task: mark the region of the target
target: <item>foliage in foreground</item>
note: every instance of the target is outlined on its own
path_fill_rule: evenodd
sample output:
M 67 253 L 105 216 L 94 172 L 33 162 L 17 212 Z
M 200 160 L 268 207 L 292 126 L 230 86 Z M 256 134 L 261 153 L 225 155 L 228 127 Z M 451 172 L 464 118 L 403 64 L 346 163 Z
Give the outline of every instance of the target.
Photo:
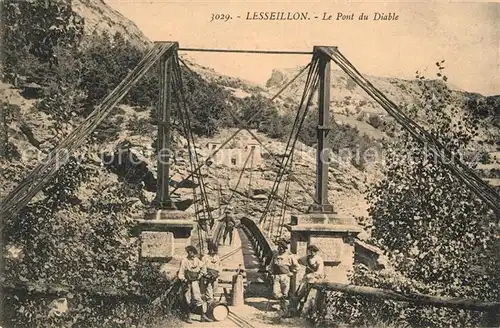
M 147 324 L 148 320 L 170 314 L 170 306 L 166 304 L 151 309 L 151 302 L 169 287 L 170 283 L 164 274 L 160 273 L 158 266 L 142 264 L 138 261 L 139 248 L 138 241 L 128 235 L 131 224 L 131 190 L 106 179 L 106 175 L 89 167 L 74 158 L 63 167 L 46 187 L 40 200 L 31 204 L 16 218 L 6 222 L 5 240 L 10 256 L 6 258 L 5 276 L 6 282 L 35 284 L 35 288 L 11 288 L 6 296 L 3 326 L 12 327 L 46 327 L 50 326 L 79 327 L 112 327 L 118 324 L 130 327 Z M 88 195 L 88 200 L 81 200 L 76 193 L 83 183 L 98 185 L 102 188 Z M 43 288 L 51 283 L 61 289 L 58 293 L 46 293 Z
M 444 167 L 425 144 L 420 144 L 404 131 L 399 131 L 397 141 L 386 148 L 386 177 L 371 187 L 368 197 L 371 206 L 369 210 L 372 220 L 372 243 L 388 251 L 394 270 L 400 274 L 383 275 L 378 272 L 370 272 L 358 267 L 353 274 L 353 282 L 357 284 L 440 296 L 470 298 L 493 301 L 497 301 L 500 294 L 499 248 L 498 241 L 499 229 L 497 220 L 484 203 Z M 378 320 L 396 322 L 398 326 L 432 326 L 441 327 L 478 326 L 481 320 L 481 312 L 429 307 L 413 307 L 395 302 L 344 296 L 335 296 L 331 293 L 325 309 L 331 322 L 347 322 L 351 325 L 373 324 Z M 466 112 L 462 117 L 460 108 L 450 105 L 452 94 L 444 83 L 427 80 L 418 75 L 419 82 L 422 88 L 421 103 L 406 111 L 414 118 L 425 118 L 428 131 L 463 161 L 472 167 L 480 157 L 469 149 L 479 123 L 474 113 Z M 438 76 L 442 76 L 443 68 L 440 61 Z
M 319 326 L 326 326 L 330 327 L 347 323 L 349 327 L 455 327 L 477 326 L 481 316 L 480 312 L 439 307 L 415 305 L 372 297 L 356 296 L 333 292 L 326 292 L 325 306 L 311 318 L 316 321 Z M 392 271 L 382 271 L 376 272 L 368 269 L 362 265 L 357 265 L 351 278 L 353 284 L 368 286 L 392 290 L 403 294 L 417 291 L 426 294 L 437 294 L 436 290 L 417 280 L 405 277 Z

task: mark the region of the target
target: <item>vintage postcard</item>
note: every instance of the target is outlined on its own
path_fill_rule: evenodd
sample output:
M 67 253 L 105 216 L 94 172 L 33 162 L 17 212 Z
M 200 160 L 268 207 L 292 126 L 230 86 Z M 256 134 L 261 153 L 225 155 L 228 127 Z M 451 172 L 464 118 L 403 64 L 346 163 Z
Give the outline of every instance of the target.
M 1 263 L 0 328 L 35 327 L 244 327 L 500 327 L 500 2 L 377 1 L 207 1 L 127 0 L 3 0 L 1 4 L 0 49 L 0 193 Z

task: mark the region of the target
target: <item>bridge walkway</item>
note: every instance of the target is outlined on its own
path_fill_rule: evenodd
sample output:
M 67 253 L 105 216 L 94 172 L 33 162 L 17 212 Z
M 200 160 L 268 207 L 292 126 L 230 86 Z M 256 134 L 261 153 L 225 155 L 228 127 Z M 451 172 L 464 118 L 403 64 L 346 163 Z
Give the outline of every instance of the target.
M 252 244 L 246 235 L 246 233 L 241 229 L 235 229 L 232 244 L 229 246 L 229 240 L 226 240 L 226 244 L 222 244 L 222 239 L 219 243 L 219 254 L 221 258 L 222 269 L 219 280 L 219 287 L 216 293 L 217 298 L 222 297 L 224 300 L 224 287 L 230 295 L 232 287 L 232 278 L 236 273 L 240 266 L 246 271 L 246 279 L 244 280 L 245 290 L 247 291 L 249 286 L 264 283 L 264 274 L 259 271 L 260 267 L 260 262 L 253 248 Z
M 271 299 L 271 286 L 265 283 L 264 273 L 259 272 L 261 265 L 257 253 L 254 248 L 244 229 L 240 228 L 234 230 L 233 244 L 229 245 L 227 239 L 225 245 L 221 245 L 222 241 L 219 242 L 219 253 L 222 260 L 222 268 L 219 280 L 219 288 L 215 295 L 217 299 L 225 300 L 224 287 L 229 295 L 228 303 L 231 314 L 226 320 L 219 322 L 199 322 L 199 315 L 192 315 L 193 322 L 191 324 L 183 323 L 183 327 L 193 327 L 207 328 L 211 327 L 224 328 L 241 328 L 262 327 L 266 328 L 275 327 L 306 327 L 308 325 L 301 321 L 287 322 L 284 325 L 280 320 L 277 311 L 277 301 Z M 246 304 L 236 307 L 231 306 L 232 277 L 241 264 L 246 272 L 244 300 Z

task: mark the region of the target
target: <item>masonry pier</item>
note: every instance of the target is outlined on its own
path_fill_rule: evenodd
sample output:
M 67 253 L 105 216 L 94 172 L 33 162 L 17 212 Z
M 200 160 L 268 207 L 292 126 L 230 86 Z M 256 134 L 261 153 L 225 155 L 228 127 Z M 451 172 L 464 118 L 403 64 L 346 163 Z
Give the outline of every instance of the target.
M 329 116 L 330 104 L 330 57 L 322 51 L 322 47 L 314 47 L 314 55 L 319 57 L 319 75 L 320 80 L 318 96 L 319 113 L 317 131 L 317 141 L 316 198 L 315 202 L 311 204 L 306 214 L 292 216 L 290 224 L 286 225 L 291 235 L 291 252 L 300 257 L 306 256 L 308 245 L 316 245 L 320 250 L 320 256 L 324 259 L 326 280 L 330 282 L 348 283 L 349 272 L 353 269 L 355 254 L 354 239 L 362 230 L 355 222 L 354 218 L 346 218 L 338 216 L 332 204 L 328 202 L 328 168 L 331 148 L 328 144 L 328 134 L 330 130 L 330 120 Z M 291 280 L 291 290 L 296 290 L 304 274 L 302 270 Z M 306 307 L 312 306 L 316 297 L 314 289 L 306 301 Z

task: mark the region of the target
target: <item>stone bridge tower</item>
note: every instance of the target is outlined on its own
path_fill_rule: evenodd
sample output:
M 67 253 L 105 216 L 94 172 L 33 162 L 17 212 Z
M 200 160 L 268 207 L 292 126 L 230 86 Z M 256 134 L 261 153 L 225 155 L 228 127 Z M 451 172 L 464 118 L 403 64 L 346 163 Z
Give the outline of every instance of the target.
M 327 139 L 330 129 L 329 125 L 330 93 L 330 77 L 331 73 L 330 58 L 320 47 L 314 47 L 314 55 L 319 57 L 320 71 L 319 100 L 318 98 L 319 112 L 317 131 L 317 147 L 316 190 L 315 201 L 309 208 L 307 214 L 292 216 L 290 224 L 286 225 L 291 234 L 291 252 L 301 257 L 306 255 L 307 246 L 314 244 L 318 247 L 325 262 L 325 271 L 328 281 L 332 282 L 347 283 L 349 271 L 354 267 L 354 239 L 361 230 L 356 224 L 354 218 L 339 217 L 335 211 L 334 206 L 328 202 L 328 168 L 331 148 L 327 143 Z M 303 275 L 303 272 L 295 276 L 291 287 L 294 291 Z
M 170 166 L 174 153 L 171 144 L 171 121 L 172 83 L 174 59 L 174 54 L 178 48 L 178 43 L 174 42 L 164 56 L 160 59 L 159 66 L 160 93 L 157 111 L 158 123 L 157 162 L 157 188 L 156 197 L 152 204 L 151 210 L 143 220 L 138 220 L 137 230 L 141 241 L 141 260 L 168 263 L 168 272 L 174 273 L 178 268 L 181 258 L 185 256 L 185 247 L 191 244 L 191 233 L 195 223 L 194 215 L 178 210 L 170 194 Z

